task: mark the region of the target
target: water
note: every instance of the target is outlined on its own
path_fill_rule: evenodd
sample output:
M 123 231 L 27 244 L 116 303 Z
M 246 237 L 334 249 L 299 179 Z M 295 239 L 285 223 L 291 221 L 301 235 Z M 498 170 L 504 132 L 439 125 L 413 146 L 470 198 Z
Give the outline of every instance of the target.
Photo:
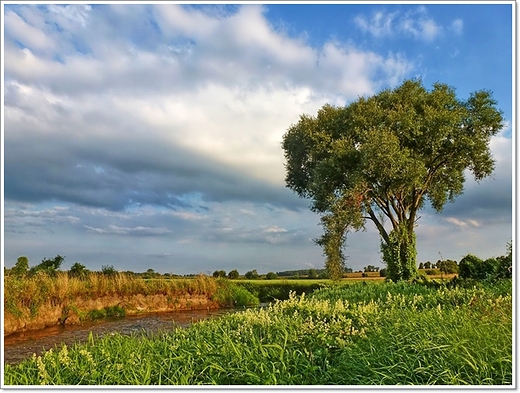
M 38 330 L 14 333 L 4 337 L 4 363 L 14 364 L 31 357 L 33 353 L 39 355 L 46 350 L 65 344 L 70 347 L 75 343 L 87 341 L 90 331 L 95 336 L 102 336 L 114 332 L 128 335 L 143 332 L 152 333 L 172 329 L 174 325 L 185 327 L 199 320 L 217 317 L 232 312 L 236 312 L 236 309 L 217 309 L 213 310 L 194 310 L 158 313 L 149 313 L 141 315 L 133 315 L 124 317 L 85 322 L 81 325 L 58 325 Z

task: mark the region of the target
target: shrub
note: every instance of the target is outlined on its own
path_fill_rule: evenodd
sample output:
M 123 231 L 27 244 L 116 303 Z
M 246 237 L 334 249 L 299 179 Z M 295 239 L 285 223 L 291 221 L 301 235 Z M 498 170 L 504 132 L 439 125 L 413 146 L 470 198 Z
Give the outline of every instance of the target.
M 28 258 L 25 256 L 20 256 L 17 260 L 15 266 L 11 269 L 11 273 L 18 276 L 22 276 L 27 274 L 29 270 Z
M 213 277 L 216 278 L 222 278 L 226 277 L 226 272 L 223 270 L 217 270 L 213 272 Z
M 276 279 L 278 278 L 277 274 L 273 272 L 269 272 L 268 274 L 267 272 L 266 279 L 271 280 Z
M 75 262 L 71 267 L 69 271 L 69 275 L 72 277 L 85 277 L 88 273 L 89 272 L 84 265 L 80 264 L 81 263 Z
M 460 261 L 459 266 L 459 274 L 461 278 L 465 279 L 469 278 L 479 280 L 491 279 L 496 278 L 499 270 L 500 262 L 494 258 L 490 258 L 484 261 L 472 254 L 468 254 Z
M 246 278 L 249 279 L 259 279 L 259 275 L 256 269 L 255 269 L 251 271 L 248 271 L 245 275 Z
M 102 274 L 109 276 L 112 276 L 117 274 L 117 272 L 113 266 L 111 265 L 103 265 L 101 270 Z
M 41 263 L 34 267 L 29 270 L 29 272 L 32 276 L 38 272 L 43 272 L 49 275 L 55 275 L 58 271 L 65 258 L 59 255 L 58 254 L 55 258 L 51 259 L 44 258 Z

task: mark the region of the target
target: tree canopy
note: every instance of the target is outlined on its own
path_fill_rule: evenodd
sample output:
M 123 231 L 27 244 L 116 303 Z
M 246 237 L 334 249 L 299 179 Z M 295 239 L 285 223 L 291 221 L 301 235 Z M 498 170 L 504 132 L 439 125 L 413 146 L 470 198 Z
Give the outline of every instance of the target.
M 384 261 L 387 265 L 387 276 L 394 280 L 407 279 L 416 274 L 416 250 L 414 229 L 419 218 L 417 214 L 427 199 L 436 211 L 441 212 L 446 203 L 462 193 L 465 179 L 465 170 L 469 170 L 477 181 L 489 176 L 495 167 L 489 146 L 490 138 L 503 127 L 502 112 L 497 109 L 491 92 L 483 90 L 471 93 L 467 100 L 458 100 L 453 87 L 436 82 L 431 90 L 425 89 L 420 79 L 405 81 L 394 89 L 386 89 L 371 97 L 362 97 L 343 108 L 325 104 L 315 116 L 302 115 L 297 123 L 292 125 L 284 135 L 282 145 L 285 153 L 286 185 L 302 197 L 311 199 L 311 209 L 320 214 L 324 233 L 316 242 L 323 247 L 329 276 L 338 278 L 344 267 L 343 249 L 347 232 L 364 229 L 367 219 L 374 223 L 381 237 L 381 249 Z M 390 229 L 384 224 L 389 220 Z

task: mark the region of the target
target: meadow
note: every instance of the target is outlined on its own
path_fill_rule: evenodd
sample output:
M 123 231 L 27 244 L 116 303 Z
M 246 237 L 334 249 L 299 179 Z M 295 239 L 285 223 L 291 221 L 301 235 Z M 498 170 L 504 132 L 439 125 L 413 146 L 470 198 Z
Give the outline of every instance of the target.
M 214 319 L 198 322 L 185 329 L 177 328 L 155 335 L 143 334 L 131 336 L 114 335 L 89 338 L 88 342 L 70 347 L 63 346 L 4 369 L 4 384 L 10 385 L 347 385 L 511 385 L 513 381 L 512 330 L 512 280 L 500 280 L 494 283 L 450 287 L 416 283 L 366 282 L 332 285 L 319 289 L 308 295 L 291 293 L 287 300 L 274 302 L 263 308 L 255 308 Z

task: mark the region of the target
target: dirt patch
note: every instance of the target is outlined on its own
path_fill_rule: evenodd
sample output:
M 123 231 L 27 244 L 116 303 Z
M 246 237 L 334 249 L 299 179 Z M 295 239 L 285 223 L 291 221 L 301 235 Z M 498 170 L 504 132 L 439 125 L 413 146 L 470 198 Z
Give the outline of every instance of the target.
M 89 311 L 103 309 L 116 306 L 122 307 L 127 315 L 143 313 L 188 310 L 213 309 L 219 308 L 219 304 L 203 295 L 192 295 L 188 294 L 178 297 L 166 294 L 145 295 L 140 294 L 125 296 L 105 296 L 93 299 L 76 298 L 65 302 L 59 305 L 54 305 L 50 302 L 40 306 L 36 313 L 31 314 L 30 310 L 21 310 L 22 316 L 16 317 L 4 309 L 4 336 L 15 332 L 40 329 L 59 324 L 80 324 L 82 320 L 86 318 Z

